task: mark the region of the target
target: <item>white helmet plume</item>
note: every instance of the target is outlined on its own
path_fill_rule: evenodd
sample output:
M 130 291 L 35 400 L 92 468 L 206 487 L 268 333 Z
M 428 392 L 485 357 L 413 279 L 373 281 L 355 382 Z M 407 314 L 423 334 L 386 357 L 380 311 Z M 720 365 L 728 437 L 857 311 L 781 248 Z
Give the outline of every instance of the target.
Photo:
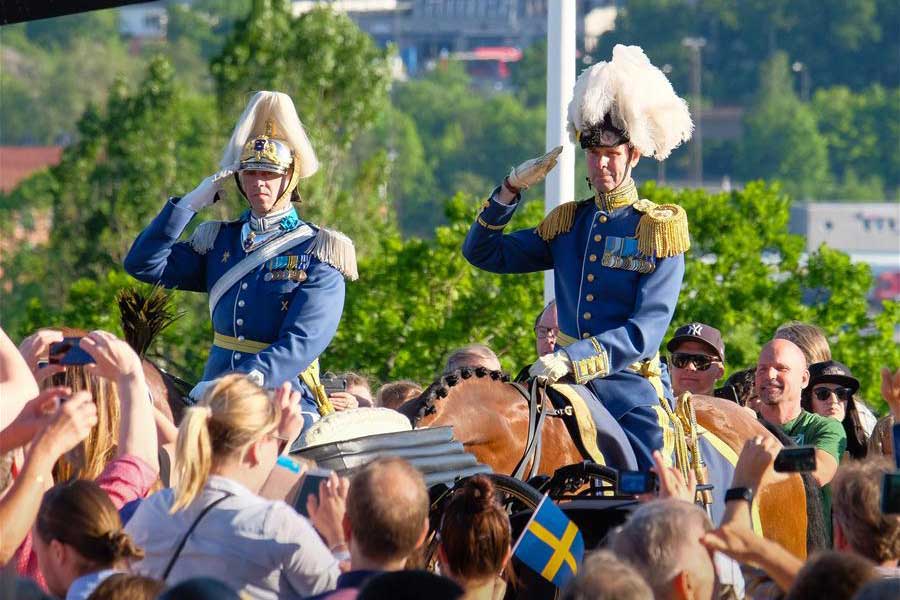
M 568 131 L 573 142 L 578 142 L 584 131 L 602 124 L 607 115 L 612 125 L 621 132 L 642 155 L 653 157 L 660 161 L 668 157 L 673 149 L 691 138 L 693 124 L 686 102 L 676 94 L 666 76 L 651 63 L 640 47 L 615 45 L 611 61 L 598 63 L 582 72 L 576 82 L 571 103 L 568 108 Z

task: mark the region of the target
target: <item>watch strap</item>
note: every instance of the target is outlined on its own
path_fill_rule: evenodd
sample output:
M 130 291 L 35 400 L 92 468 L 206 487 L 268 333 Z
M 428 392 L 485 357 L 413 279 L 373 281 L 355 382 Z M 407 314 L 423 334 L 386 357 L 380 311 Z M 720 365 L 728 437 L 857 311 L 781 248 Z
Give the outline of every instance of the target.
M 751 489 L 744 487 L 735 487 L 727 490 L 725 496 L 725 503 L 734 500 L 746 500 L 751 505 L 754 497 L 753 491 Z

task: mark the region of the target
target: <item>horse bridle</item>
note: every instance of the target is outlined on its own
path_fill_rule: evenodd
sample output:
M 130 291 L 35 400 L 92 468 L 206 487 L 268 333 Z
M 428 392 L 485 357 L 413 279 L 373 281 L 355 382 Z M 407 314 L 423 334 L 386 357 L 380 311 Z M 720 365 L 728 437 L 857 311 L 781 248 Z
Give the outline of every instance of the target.
M 532 478 L 539 474 L 539 470 L 542 451 L 542 429 L 544 421 L 547 416 L 560 416 L 572 414 L 570 409 L 558 409 L 550 407 L 549 397 L 546 390 L 548 382 L 543 378 L 533 378 L 526 388 L 521 382 L 511 382 L 512 386 L 525 398 L 529 406 L 529 419 L 527 439 L 523 454 L 512 474 L 514 478 L 522 480 L 529 461 L 532 461 L 527 480 Z

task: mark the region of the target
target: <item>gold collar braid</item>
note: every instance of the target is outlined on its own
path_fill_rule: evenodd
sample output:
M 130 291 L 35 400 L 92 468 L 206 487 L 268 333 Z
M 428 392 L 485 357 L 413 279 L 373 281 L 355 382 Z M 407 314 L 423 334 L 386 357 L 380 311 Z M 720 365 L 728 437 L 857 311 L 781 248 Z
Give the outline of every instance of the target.
M 609 212 L 631 205 L 640 199 L 633 179 L 630 178 L 615 189 L 609 192 L 605 192 L 596 191 L 594 200 L 596 205 L 601 211 Z

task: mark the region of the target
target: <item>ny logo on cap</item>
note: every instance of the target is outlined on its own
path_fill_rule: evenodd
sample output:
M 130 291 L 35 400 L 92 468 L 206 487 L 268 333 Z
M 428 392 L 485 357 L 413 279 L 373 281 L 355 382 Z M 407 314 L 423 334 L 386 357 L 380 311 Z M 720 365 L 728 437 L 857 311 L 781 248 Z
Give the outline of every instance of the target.
M 823 375 L 844 375 L 844 373 L 842 369 L 838 367 L 828 367 L 823 371 Z
M 688 330 L 689 335 L 697 336 L 701 336 L 702 330 L 703 329 L 702 325 L 698 323 L 693 324 L 689 325 Z

